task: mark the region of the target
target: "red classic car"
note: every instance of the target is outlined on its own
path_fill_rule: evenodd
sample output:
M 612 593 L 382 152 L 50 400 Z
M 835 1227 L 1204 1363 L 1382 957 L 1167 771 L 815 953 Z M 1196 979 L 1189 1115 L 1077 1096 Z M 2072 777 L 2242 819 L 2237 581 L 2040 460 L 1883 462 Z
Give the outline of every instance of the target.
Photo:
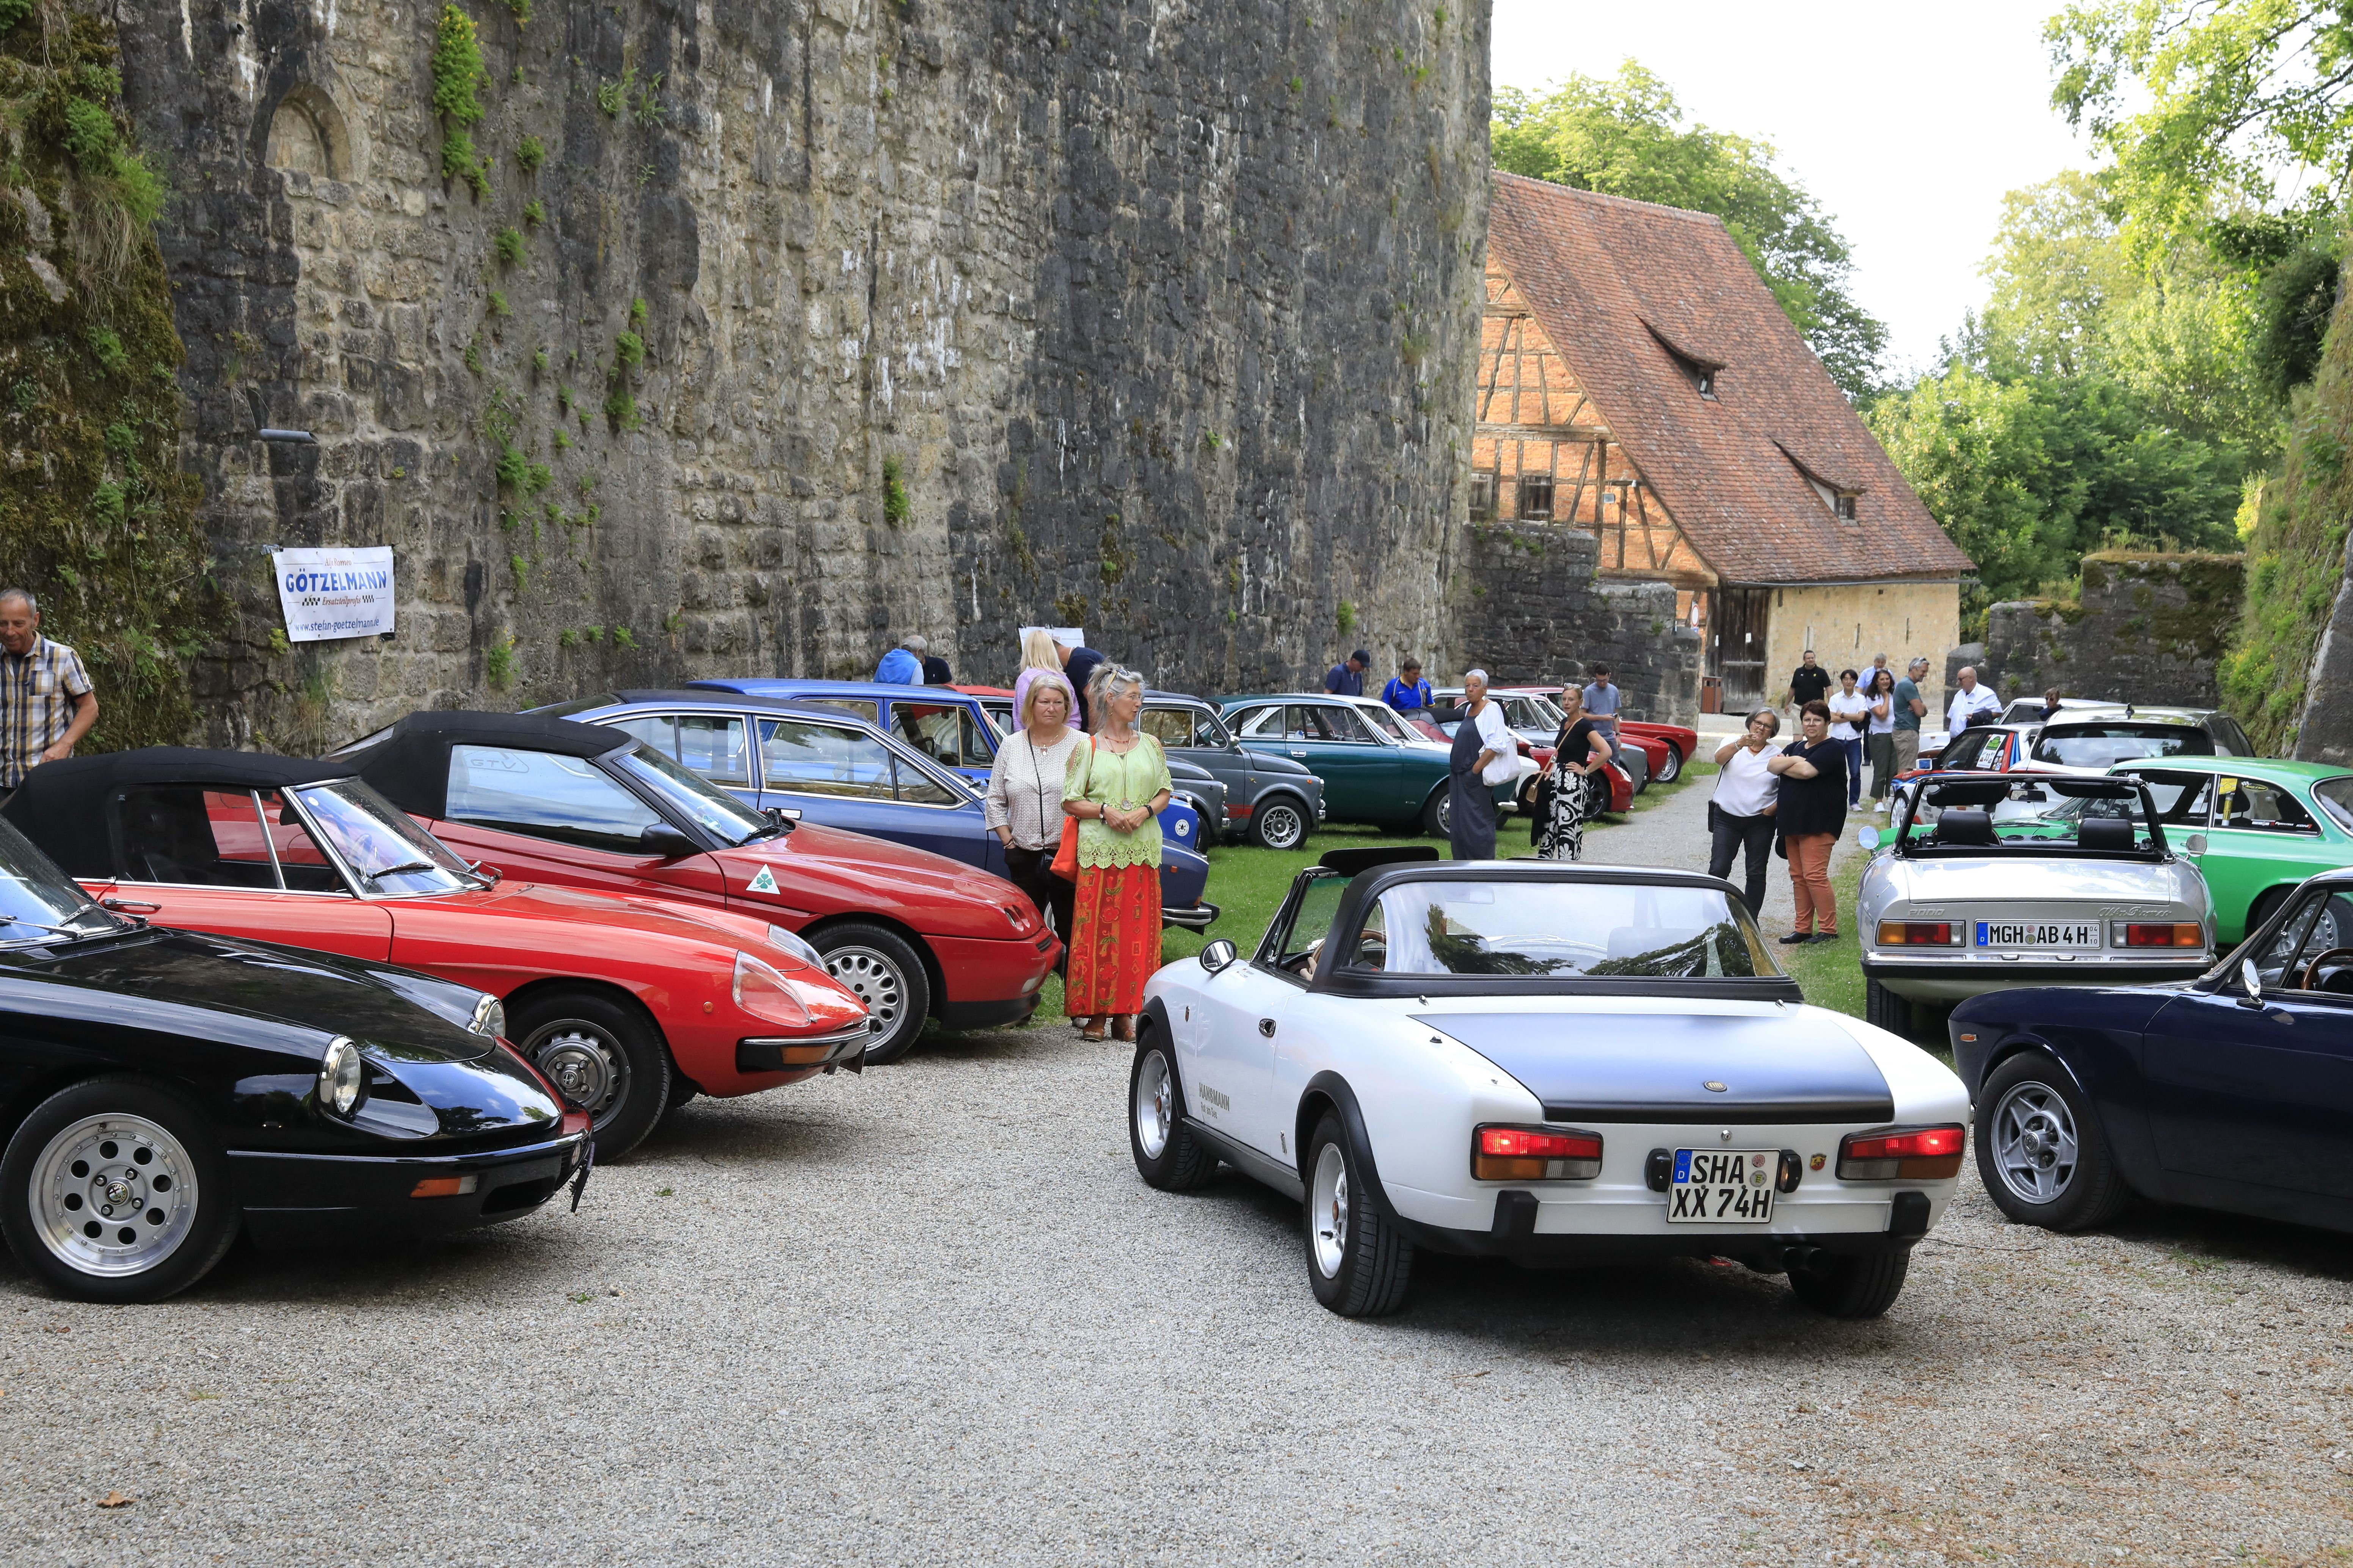
M 484 1025 L 537 1067 L 566 1100 L 591 1113 L 594 1139 L 608 1159 L 632 1149 L 665 1113 L 699 1091 L 724 1098 L 779 1087 L 843 1065 L 860 1069 L 872 1023 L 855 995 L 828 977 L 807 944 L 762 921 L 646 898 L 620 899 L 480 875 L 342 764 L 240 752 L 162 748 L 54 762 L 33 771 L 1 812 L 109 910 L 151 917 L 157 924 L 387 962 L 487 992 L 504 1016 Z
M 756 916 L 798 933 L 821 954 L 828 971 L 865 1002 L 878 1023 L 865 1058 L 870 1065 L 895 1060 L 913 1046 L 930 1016 L 950 1029 L 981 1028 L 1025 1021 L 1061 950 L 1028 896 L 1001 878 L 935 854 L 756 810 L 626 731 L 533 714 L 433 711 L 417 713 L 339 752 L 379 791 L 454 847 L 519 879 L 614 893 L 637 893 Z

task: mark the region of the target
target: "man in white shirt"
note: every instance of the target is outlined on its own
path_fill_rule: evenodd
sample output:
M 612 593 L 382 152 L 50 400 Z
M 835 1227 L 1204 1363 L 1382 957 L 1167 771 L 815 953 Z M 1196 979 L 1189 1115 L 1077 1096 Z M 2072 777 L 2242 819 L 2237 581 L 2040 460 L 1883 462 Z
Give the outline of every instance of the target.
M 1974 722 L 1989 721 L 1999 715 L 2003 705 L 1991 689 L 1979 685 L 1974 667 L 1963 667 L 1958 672 L 1958 688 L 1947 708 L 1947 736 L 1957 736 Z

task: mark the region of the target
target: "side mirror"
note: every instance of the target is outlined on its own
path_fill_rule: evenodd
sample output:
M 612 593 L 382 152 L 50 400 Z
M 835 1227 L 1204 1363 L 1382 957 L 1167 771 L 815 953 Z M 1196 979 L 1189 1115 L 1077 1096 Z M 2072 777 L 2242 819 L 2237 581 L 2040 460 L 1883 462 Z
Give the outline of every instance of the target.
M 2201 856 L 2207 852 L 2208 847 L 2207 836 L 2202 833 L 2192 833 L 2186 837 L 2183 844 L 2185 853 L 2193 857 Z
M 1198 955 L 1200 965 L 1211 974 L 1218 973 L 1236 961 L 1237 952 L 1235 945 L 1230 940 L 1221 938 L 1209 942 Z
M 1865 824 L 1857 828 L 1855 837 L 1859 846 L 1866 851 L 1876 850 L 1882 843 L 1882 837 L 1877 826 Z
M 641 829 L 640 845 L 646 853 L 666 859 L 673 859 L 698 853 L 700 847 L 681 830 L 668 823 L 654 823 Z
M 478 861 L 467 862 L 469 871 L 491 885 L 495 885 L 503 879 L 503 871 L 499 868 Z
M 2242 1005 L 2258 1006 L 2262 1005 L 2262 981 L 2253 958 L 2242 959 L 2240 970 L 2240 978 L 2247 995 L 2242 1001 Z
M 779 827 L 788 832 L 801 820 L 802 813 L 800 809 L 771 805 L 764 808 L 764 815 Z

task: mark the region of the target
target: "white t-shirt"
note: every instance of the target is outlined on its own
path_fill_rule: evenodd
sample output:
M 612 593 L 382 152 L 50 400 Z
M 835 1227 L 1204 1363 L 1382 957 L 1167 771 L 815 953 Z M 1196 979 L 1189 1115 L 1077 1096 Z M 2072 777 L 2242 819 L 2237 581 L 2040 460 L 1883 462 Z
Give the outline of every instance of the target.
M 1482 774 L 1483 782 L 1491 785 L 1507 783 L 1517 771 L 1518 753 L 1516 739 L 1506 723 L 1502 704 L 1491 699 L 1483 705 L 1473 721 L 1479 736 L 1482 748 L 1497 753 Z
M 1829 693 L 1825 700 L 1834 721 L 1829 731 L 1832 738 L 1842 740 L 1858 738 L 1862 733 L 1862 725 L 1869 713 L 1869 701 L 1859 689 L 1850 695 L 1839 690 Z
M 1980 683 L 1970 690 L 1957 690 L 1947 709 L 1947 733 L 1957 735 L 1968 726 L 1974 718 L 1989 718 L 1999 714 L 2002 707 L 2001 701 L 1987 685 Z
M 1752 752 L 1745 745 L 1736 749 L 1721 769 L 1713 797 L 1719 809 L 1729 816 L 1746 817 L 1762 815 L 1778 798 L 1778 777 L 1768 771 L 1769 761 L 1779 753 L 1778 747 L 1769 745 L 1761 752 Z
M 1887 708 L 1886 715 L 1881 716 L 1874 712 L 1869 720 L 1868 732 L 1872 734 L 1891 733 L 1894 728 L 1896 700 L 1892 690 L 1876 697 L 1866 696 L 1866 703 L 1884 700 Z

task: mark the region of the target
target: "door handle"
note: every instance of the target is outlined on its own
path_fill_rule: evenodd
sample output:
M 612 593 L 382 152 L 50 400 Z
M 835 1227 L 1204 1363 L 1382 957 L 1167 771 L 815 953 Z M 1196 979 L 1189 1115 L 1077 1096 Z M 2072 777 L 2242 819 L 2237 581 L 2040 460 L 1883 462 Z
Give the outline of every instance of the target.
M 1261 1018 L 1258 1023 L 1259 1031 L 1263 1037 L 1271 1037 L 1276 1032 L 1276 1021 L 1271 1018 Z
M 102 907 L 111 911 L 125 913 L 150 914 L 161 911 L 161 905 L 153 902 L 129 900 L 109 897 L 100 900 Z
M 1292 749 L 1289 753 L 1293 758 L 1304 758 L 1308 753 L 1303 749 Z

